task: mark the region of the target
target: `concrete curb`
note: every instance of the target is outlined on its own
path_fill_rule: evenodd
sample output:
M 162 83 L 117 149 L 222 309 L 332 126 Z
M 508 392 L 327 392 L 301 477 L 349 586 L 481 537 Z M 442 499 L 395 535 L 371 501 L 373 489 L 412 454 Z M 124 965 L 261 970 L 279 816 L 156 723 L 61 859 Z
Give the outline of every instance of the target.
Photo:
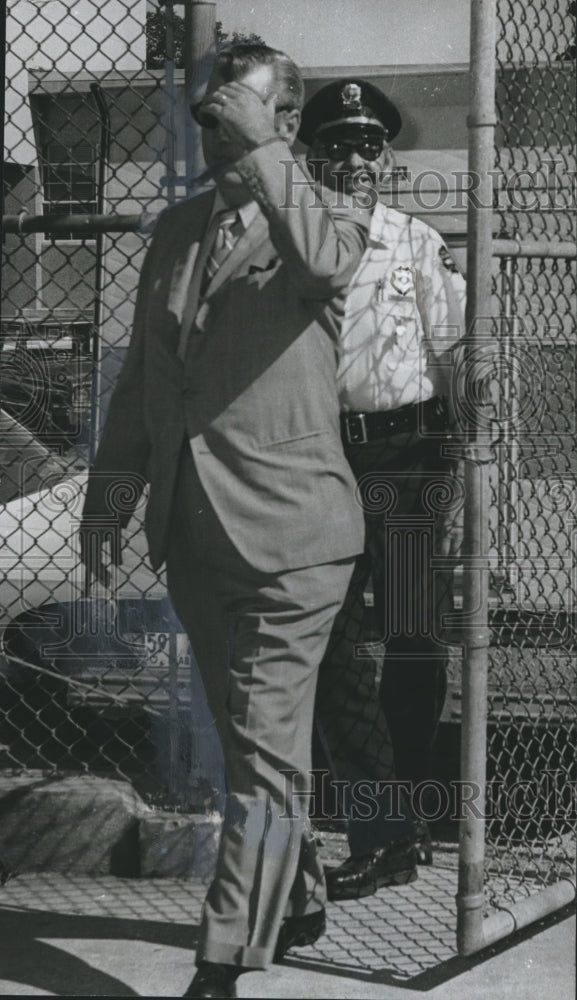
M 142 878 L 158 877 L 210 879 L 215 867 L 221 828 L 221 818 L 218 814 L 213 816 L 193 815 L 179 815 L 172 813 L 161 812 L 141 817 L 139 825 L 140 860 L 140 874 Z
M 147 877 L 210 878 L 216 861 L 221 823 L 220 816 L 184 815 L 154 809 L 146 805 L 131 785 L 124 781 L 90 776 L 53 777 L 36 772 L 13 776 L 0 775 L 0 867 L 4 874 L 46 871 L 56 871 L 92 875 L 108 874 L 123 877 Z

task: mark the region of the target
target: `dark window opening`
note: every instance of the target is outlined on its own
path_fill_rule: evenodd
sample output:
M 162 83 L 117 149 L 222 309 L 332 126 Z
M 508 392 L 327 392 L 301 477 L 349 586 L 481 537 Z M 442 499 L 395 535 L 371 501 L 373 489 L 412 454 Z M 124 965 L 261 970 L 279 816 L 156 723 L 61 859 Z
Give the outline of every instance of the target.
M 43 215 L 55 215 L 96 214 L 97 210 L 96 150 L 87 142 L 79 142 L 72 146 L 68 146 L 56 141 L 50 141 L 43 147 L 41 159 L 41 172 L 44 197 Z M 80 239 L 77 235 L 72 230 L 53 234 L 45 232 L 45 237 L 60 241 Z

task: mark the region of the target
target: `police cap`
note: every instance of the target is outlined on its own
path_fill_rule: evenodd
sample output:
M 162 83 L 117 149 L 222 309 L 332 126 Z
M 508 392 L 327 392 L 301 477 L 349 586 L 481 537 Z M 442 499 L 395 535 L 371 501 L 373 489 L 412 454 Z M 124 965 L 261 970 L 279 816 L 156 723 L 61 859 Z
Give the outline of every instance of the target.
M 345 78 L 327 85 L 313 95 L 304 107 L 298 137 L 304 144 L 310 145 L 315 137 L 329 129 L 333 131 L 344 126 L 367 126 L 381 132 L 387 141 L 391 140 L 399 133 L 402 123 L 401 116 L 392 102 L 374 85 L 358 78 Z

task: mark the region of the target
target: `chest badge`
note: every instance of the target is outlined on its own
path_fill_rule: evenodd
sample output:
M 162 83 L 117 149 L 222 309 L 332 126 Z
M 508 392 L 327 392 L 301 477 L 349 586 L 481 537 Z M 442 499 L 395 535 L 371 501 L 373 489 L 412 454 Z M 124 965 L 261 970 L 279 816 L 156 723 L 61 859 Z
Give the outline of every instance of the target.
M 399 266 L 391 273 L 391 282 L 394 288 L 399 294 L 403 296 L 413 289 L 414 285 L 412 269 L 407 266 Z

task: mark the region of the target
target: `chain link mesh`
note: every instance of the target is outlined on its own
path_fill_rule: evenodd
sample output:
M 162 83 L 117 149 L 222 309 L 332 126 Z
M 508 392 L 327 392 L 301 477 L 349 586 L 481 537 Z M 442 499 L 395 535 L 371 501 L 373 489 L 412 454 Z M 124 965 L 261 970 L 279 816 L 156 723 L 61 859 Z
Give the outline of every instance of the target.
M 167 602 L 164 581 L 148 572 L 142 534 L 142 506 L 128 531 L 114 602 L 106 596 L 84 603 L 76 531 L 93 444 L 128 343 L 137 279 L 147 242 L 146 231 L 105 232 L 89 220 L 98 215 L 155 213 L 184 189 L 182 138 L 177 130 L 182 92 L 165 86 L 180 73 L 147 68 L 145 0 L 8 0 L 4 212 L 24 225 L 29 216 L 64 217 L 44 233 L 5 234 L 3 247 L 1 528 L 5 543 L 0 557 L 1 655 L 0 767 L 6 770 L 78 770 L 127 778 L 154 801 L 168 799 L 183 808 L 206 805 L 219 778 L 200 771 L 199 760 L 218 759 L 194 683 L 187 641 Z M 575 436 L 575 257 L 560 255 L 554 244 L 574 238 L 574 115 L 575 21 L 567 0 L 499 0 L 496 233 L 503 238 L 547 242 L 552 255 L 502 257 L 494 261 L 494 301 L 501 345 L 502 433 L 493 473 L 490 520 L 493 587 L 489 743 L 489 786 L 496 813 L 488 824 L 487 898 L 489 907 L 532 892 L 572 871 L 575 763 L 570 748 L 575 736 L 575 516 L 577 510 Z
M 188 808 L 206 804 L 208 784 L 197 773 L 203 734 L 194 736 L 193 713 L 201 732 L 206 721 L 197 705 L 187 639 L 168 602 L 164 580 L 149 572 L 142 530 L 142 505 L 125 536 L 124 560 L 116 580 L 114 599 L 104 592 L 84 601 L 77 532 L 88 468 L 113 385 L 128 344 L 137 280 L 147 241 L 147 223 L 177 192 L 178 137 L 166 128 L 174 121 L 175 91 L 167 92 L 164 69 L 146 69 L 149 63 L 162 66 L 163 38 L 146 30 L 147 0 L 9 0 L 7 14 L 6 105 L 4 214 L 19 218 L 21 233 L 4 233 L 1 365 L 2 445 L 0 591 L 2 632 L 0 746 L 0 766 L 8 770 L 79 771 L 130 779 L 147 797 Z M 90 224 L 94 217 L 133 214 L 132 231 L 117 234 Z M 49 215 L 46 231 L 21 234 L 25 218 Z
M 496 229 L 500 238 L 534 246 L 494 258 L 493 292 L 499 350 L 500 439 L 491 476 L 490 549 L 493 565 L 489 683 L 488 776 L 489 784 L 486 867 L 487 912 L 574 874 L 576 805 L 575 798 L 576 673 L 575 554 L 577 500 L 575 426 L 575 154 L 575 5 L 562 0 L 498 0 L 497 44 Z

